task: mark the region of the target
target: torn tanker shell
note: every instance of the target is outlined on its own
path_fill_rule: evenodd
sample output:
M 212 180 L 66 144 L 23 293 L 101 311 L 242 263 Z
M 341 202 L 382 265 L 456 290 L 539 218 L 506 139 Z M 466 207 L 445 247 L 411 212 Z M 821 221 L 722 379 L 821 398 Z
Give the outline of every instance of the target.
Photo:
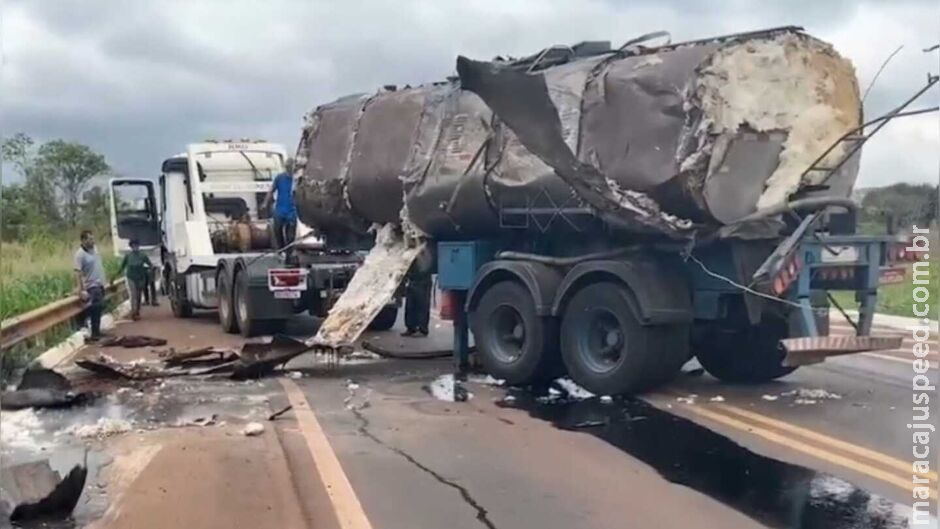
M 317 108 L 299 146 L 298 159 L 306 160 L 306 169 L 296 196 L 301 220 L 321 230 L 329 242 L 335 229 L 363 233 L 370 223 L 393 222 L 404 205 L 408 220 L 419 230 L 434 239 L 491 237 L 508 228 L 591 232 L 597 217 L 621 232 L 682 238 L 720 229 L 764 207 L 784 201 L 804 184 L 817 183 L 823 172 L 801 176 L 824 150 L 862 119 L 854 68 L 827 44 L 791 28 L 657 47 L 581 56 L 531 72 L 513 63 L 458 60 L 459 80 L 347 98 Z M 828 180 L 827 196 L 849 196 L 859 162 L 856 155 Z M 767 223 L 749 230 L 750 236 L 773 237 L 779 224 Z M 525 218 L 520 227 L 506 220 L 520 211 Z M 548 222 L 527 222 L 539 210 Z M 742 230 L 720 230 L 721 235 L 733 237 Z
M 425 246 L 424 241 L 408 241 L 396 228 L 395 224 L 386 224 L 377 230 L 375 244 L 322 324 L 317 334 L 307 344 L 311 346 L 339 347 L 352 344 L 361 334 L 387 303 L 391 301 L 397 289 L 412 263 Z

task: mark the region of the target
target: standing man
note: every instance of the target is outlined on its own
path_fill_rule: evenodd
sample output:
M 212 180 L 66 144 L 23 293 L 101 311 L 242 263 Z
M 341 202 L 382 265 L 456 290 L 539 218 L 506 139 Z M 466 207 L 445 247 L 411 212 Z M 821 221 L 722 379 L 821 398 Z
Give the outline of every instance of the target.
M 406 276 L 407 280 L 405 299 L 405 319 L 406 331 L 400 335 L 407 337 L 411 336 L 426 337 L 429 333 L 429 325 L 432 282 L 432 277 L 434 270 L 434 258 L 429 247 L 425 247 L 415 259 Z
M 119 272 L 124 270 L 131 303 L 131 318 L 136 321 L 140 319 L 140 314 L 141 298 L 144 290 L 148 288 L 147 284 L 153 268 L 152 264 L 147 255 L 140 251 L 139 242 L 137 239 L 132 239 L 129 243 L 131 251 L 125 255 L 120 266 Z
M 272 200 L 274 201 L 273 222 L 275 245 L 280 250 L 295 240 L 297 217 L 292 193 L 293 183 L 293 161 L 288 159 L 285 165 L 285 171 L 276 176 L 262 206 L 266 210 L 270 209 Z
M 83 317 L 88 319 L 90 324 L 90 334 L 89 341 L 97 341 L 101 336 L 100 326 L 104 300 L 106 277 L 101 258 L 96 251 L 94 237 L 90 230 L 82 230 L 80 237 L 80 247 L 77 251 L 74 258 L 74 269 L 76 273 L 77 285 L 77 294 L 85 304 L 85 311 Z

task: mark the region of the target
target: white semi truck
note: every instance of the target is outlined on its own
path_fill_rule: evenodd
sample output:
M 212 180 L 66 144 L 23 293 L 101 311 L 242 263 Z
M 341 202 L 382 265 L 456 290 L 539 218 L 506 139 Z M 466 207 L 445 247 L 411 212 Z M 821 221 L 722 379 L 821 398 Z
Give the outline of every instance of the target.
M 217 310 L 224 330 L 250 336 L 277 331 L 292 314 L 306 311 L 314 315 L 325 315 L 362 261 L 362 248 L 326 249 L 304 224 L 298 224 L 298 241 L 289 253 L 274 247 L 271 212 L 264 209 L 264 200 L 274 177 L 285 170 L 286 151 L 283 146 L 263 141 L 244 139 L 191 143 L 184 152 L 164 160 L 156 187 L 153 180 L 120 178 L 111 181 L 112 234 L 117 248 L 126 248 L 130 239 L 139 239 L 142 248 L 160 259 L 163 283 L 175 317 L 187 318 L 197 309 Z M 373 321 L 373 328 L 391 328 L 397 317 L 397 305 L 391 304 Z

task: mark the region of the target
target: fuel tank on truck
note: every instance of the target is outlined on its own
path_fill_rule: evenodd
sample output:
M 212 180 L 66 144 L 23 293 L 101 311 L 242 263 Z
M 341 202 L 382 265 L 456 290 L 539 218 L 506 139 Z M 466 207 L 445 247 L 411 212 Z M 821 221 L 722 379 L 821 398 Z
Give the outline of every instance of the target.
M 861 105 L 854 68 L 829 45 L 795 28 L 782 28 L 654 47 L 630 45 L 614 51 L 605 43 L 584 43 L 571 47 L 554 47 L 528 58 L 487 62 L 458 58 L 458 78 L 445 82 L 344 98 L 317 108 L 308 116 L 297 156 L 304 170 L 296 195 L 300 219 L 328 234 L 340 231 L 363 232 L 370 223 L 398 222 L 403 215 L 417 229 L 434 238 L 483 237 L 514 226 L 543 231 L 579 230 L 598 217 L 620 230 L 682 238 L 699 228 L 726 226 L 760 209 L 776 206 L 814 185 L 813 193 L 848 197 L 858 171 L 858 153 L 820 187 L 820 175 L 807 170 L 824 151 L 861 122 Z M 828 157 L 837 161 L 844 151 L 840 145 Z

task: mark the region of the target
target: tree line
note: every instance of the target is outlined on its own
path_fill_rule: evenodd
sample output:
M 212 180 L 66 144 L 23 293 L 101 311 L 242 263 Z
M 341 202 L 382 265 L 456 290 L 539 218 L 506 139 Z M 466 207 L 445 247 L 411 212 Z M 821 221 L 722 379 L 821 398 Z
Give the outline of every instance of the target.
M 111 175 L 111 169 L 104 156 L 86 145 L 58 139 L 38 144 L 29 136 L 23 133 L 17 133 L 2 141 L 2 157 L 21 177 L 18 183 L 4 184 L 0 196 L 0 238 L 5 241 L 22 241 L 35 237 L 60 236 L 66 233 L 72 234 L 80 227 L 87 227 L 103 233 L 107 232 L 109 221 L 108 194 L 103 186 L 94 185 L 96 178 Z
M 37 145 L 33 139 L 24 133 L 17 133 L 2 141 L 2 159 L 13 167 L 21 177 L 21 182 L 3 185 L 0 206 L 0 238 L 5 241 L 24 240 L 38 236 L 47 236 L 73 232 L 79 227 L 89 227 L 102 234 L 108 233 L 109 219 L 108 194 L 104 187 L 93 185 L 95 179 L 113 173 L 104 155 L 83 144 L 56 139 Z M 909 230 L 911 225 L 930 226 L 938 222 L 938 185 L 898 183 L 868 190 L 862 200 L 862 208 L 859 222 L 861 232 L 874 233 L 894 232 Z

